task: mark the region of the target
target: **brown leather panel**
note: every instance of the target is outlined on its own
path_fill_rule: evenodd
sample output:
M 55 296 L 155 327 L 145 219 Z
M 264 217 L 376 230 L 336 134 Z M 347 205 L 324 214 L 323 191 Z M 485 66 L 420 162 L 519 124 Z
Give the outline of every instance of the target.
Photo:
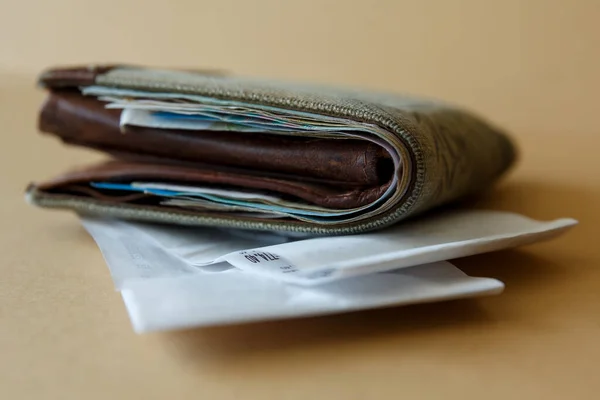
M 86 66 L 60 66 L 43 71 L 38 78 L 38 84 L 43 87 L 52 88 L 72 88 L 93 85 L 97 76 L 107 72 L 114 68 L 121 67 L 128 67 L 143 68 L 143 66 L 116 64 L 91 64 Z M 219 69 L 183 69 L 179 68 L 178 70 L 184 72 L 196 73 L 206 75 L 223 76 L 228 74 L 227 72 Z M 174 68 L 169 68 L 169 70 L 177 70 Z
M 52 92 L 41 109 L 39 127 L 43 132 L 52 133 L 62 138 L 65 142 L 85 146 L 166 158 L 186 162 L 249 168 L 260 171 L 277 172 L 302 178 L 314 178 L 346 183 L 352 185 L 372 186 L 382 184 L 391 178 L 393 167 L 389 155 L 383 148 L 367 141 L 350 139 L 325 139 L 298 137 L 287 137 L 268 134 L 204 131 L 171 130 L 137 127 L 128 127 L 124 133 L 119 130 L 120 110 L 106 109 L 103 103 L 94 98 L 82 96 L 77 90 L 63 90 Z
M 119 161 L 109 161 L 103 163 L 66 173 L 52 180 L 37 185 L 38 189 L 45 191 L 60 191 L 79 184 L 85 184 L 91 181 L 164 181 L 194 184 L 206 184 L 223 185 L 256 190 L 265 190 L 289 195 L 317 205 L 332 208 L 349 209 L 369 204 L 380 198 L 390 184 L 365 189 L 341 188 L 291 180 L 278 179 L 241 173 L 225 172 L 213 169 L 188 168 L 179 166 L 144 163 L 131 163 Z M 116 197 L 114 201 L 120 201 Z
M 86 185 L 82 184 L 76 185 L 66 185 L 63 189 L 65 192 L 82 194 L 87 196 L 106 201 L 119 202 L 129 202 L 151 197 L 152 195 L 144 193 L 131 193 L 123 195 L 115 195 L 114 193 L 108 194 L 104 194 L 103 192 Z
M 113 159 L 124 162 L 177 166 L 190 168 L 211 169 L 217 169 L 223 172 L 241 173 L 245 175 L 249 175 L 287 180 L 306 182 L 328 187 L 359 188 L 364 189 L 364 185 L 359 185 L 331 180 L 306 177 L 300 177 L 274 172 L 253 170 L 246 168 L 240 168 L 224 166 L 218 166 L 173 159 L 166 157 L 153 156 L 136 153 L 117 150 L 107 147 L 93 145 L 85 145 L 89 149 L 93 149 L 110 155 Z M 82 144 L 67 139 L 65 143 L 82 146 Z
M 38 79 L 39 86 L 56 88 L 65 87 L 71 87 L 86 86 L 94 84 L 96 76 L 102 73 L 108 72 L 111 69 L 116 67 L 116 65 L 90 65 L 86 67 L 81 66 L 69 67 L 61 67 L 53 68 L 43 72 Z

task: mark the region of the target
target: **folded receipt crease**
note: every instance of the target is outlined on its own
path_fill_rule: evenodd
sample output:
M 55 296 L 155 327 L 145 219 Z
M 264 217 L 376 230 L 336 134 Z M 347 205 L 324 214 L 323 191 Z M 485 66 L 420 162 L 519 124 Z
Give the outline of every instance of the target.
M 70 145 L 96 150 L 109 156 L 108 160 L 29 185 L 24 198 L 33 206 L 75 211 L 101 250 L 137 332 L 144 332 L 322 314 L 500 293 L 504 284 L 494 279 L 467 276 L 446 260 L 552 239 L 577 223 L 569 218 L 543 222 L 508 212 L 467 210 L 432 212 L 442 206 L 489 188 L 513 166 L 518 152 L 507 133 L 473 113 L 441 101 L 402 95 L 250 78 L 201 70 L 170 70 L 128 65 L 54 67 L 41 74 L 38 84 L 48 93 L 39 113 L 38 129 Z

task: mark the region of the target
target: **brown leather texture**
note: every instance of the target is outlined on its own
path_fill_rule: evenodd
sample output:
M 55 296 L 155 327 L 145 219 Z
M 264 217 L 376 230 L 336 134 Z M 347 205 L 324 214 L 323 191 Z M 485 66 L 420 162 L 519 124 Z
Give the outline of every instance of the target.
M 110 64 L 92 64 L 85 66 L 60 66 L 46 70 L 38 77 L 38 85 L 42 87 L 53 88 L 60 88 L 86 86 L 93 85 L 97 76 L 110 70 L 117 67 L 124 67 L 124 65 Z M 185 69 L 169 68 L 172 70 L 179 70 L 183 72 L 197 73 L 199 74 L 221 76 L 228 75 L 228 72 L 218 69 Z M 144 68 L 141 66 L 129 64 L 127 67 Z
M 116 161 L 109 161 L 89 167 L 74 170 L 49 181 L 37 185 L 38 190 L 53 192 L 70 192 L 73 186 L 87 185 L 89 182 L 98 181 L 127 182 L 136 181 L 148 181 L 175 182 L 191 184 L 206 184 L 268 191 L 290 196 L 321 206 L 331 208 L 349 209 L 366 205 L 373 202 L 383 195 L 390 183 L 366 189 L 354 188 L 339 188 L 300 181 L 280 179 L 250 174 L 243 171 L 222 170 L 151 163 Z M 84 195 L 106 199 L 108 193 L 100 193 L 96 197 L 92 191 L 87 191 Z M 115 196 L 111 198 L 116 202 L 129 201 L 131 198 Z
M 55 88 L 85 86 L 94 84 L 96 76 L 99 74 L 107 72 L 111 69 L 116 67 L 116 65 L 90 65 L 86 67 L 79 66 L 67 67 L 59 67 L 50 69 L 43 72 L 38 79 L 38 84 L 43 87 L 50 87 Z
M 106 109 L 104 103 L 92 97 L 83 96 L 75 89 L 52 90 L 42 108 L 39 119 L 39 130 L 59 136 L 65 143 L 95 148 L 111 153 L 121 152 L 163 158 L 183 162 L 247 168 L 257 171 L 275 172 L 304 179 L 320 179 L 356 186 L 377 186 L 390 180 L 393 168 L 389 155 L 383 148 L 367 141 L 350 139 L 325 139 L 283 136 L 268 134 L 204 131 L 170 130 L 129 126 L 122 133 L 119 127 L 120 110 Z

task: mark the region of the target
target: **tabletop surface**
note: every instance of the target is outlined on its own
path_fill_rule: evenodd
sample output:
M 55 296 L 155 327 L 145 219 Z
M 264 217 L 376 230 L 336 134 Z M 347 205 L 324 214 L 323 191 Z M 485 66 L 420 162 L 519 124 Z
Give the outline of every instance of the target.
M 506 399 L 510 398 L 595 399 L 600 388 L 597 369 L 600 364 L 600 244 L 597 233 L 600 222 L 600 131 L 597 112 L 600 78 L 598 2 L 528 1 L 383 2 L 376 8 L 370 2 L 180 1 L 167 2 L 43 0 L 27 2 L 10 1 L 0 18 L 0 118 L 3 128 L 0 162 L 0 398 L 5 399 L 302 399 L 465 398 Z M 520 161 L 510 175 L 478 200 L 477 206 L 519 212 L 538 219 L 577 218 L 581 223 L 566 235 L 550 242 L 453 261 L 470 275 L 494 277 L 506 283 L 506 291 L 499 296 L 313 318 L 143 335 L 135 335 L 98 249 L 71 213 L 35 209 L 25 204 L 23 194 L 26 185 L 102 157 L 89 151 L 67 147 L 36 131 L 36 117 L 44 93 L 34 87 L 36 74 L 49 65 L 92 62 L 123 62 L 158 66 L 215 67 L 246 75 L 352 85 L 435 96 L 465 106 L 508 129 L 520 147 Z

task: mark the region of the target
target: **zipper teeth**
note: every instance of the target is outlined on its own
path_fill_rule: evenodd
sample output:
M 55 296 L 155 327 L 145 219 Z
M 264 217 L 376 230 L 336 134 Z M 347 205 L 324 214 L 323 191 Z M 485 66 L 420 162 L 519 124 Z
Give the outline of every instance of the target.
M 344 228 L 339 228 L 341 232 L 355 232 L 376 229 L 396 222 L 408 214 L 421 194 L 425 178 L 425 166 L 422 151 L 419 142 L 394 120 L 369 111 L 359 111 L 350 107 L 330 105 L 312 101 L 278 97 L 274 95 L 197 87 L 179 84 L 168 84 L 137 79 L 125 79 L 112 76 L 101 75 L 95 80 L 99 84 L 113 87 L 136 88 L 149 90 L 165 90 L 198 95 L 211 96 L 229 100 L 248 101 L 268 105 L 290 107 L 298 111 L 323 112 L 338 117 L 357 118 L 362 120 L 362 122 L 373 123 L 396 134 L 407 146 L 408 151 L 414 159 L 414 176 L 412 180 L 413 189 L 409 191 L 410 195 L 405 199 L 400 199 L 399 206 L 393 212 L 374 220 L 359 223 L 355 226 Z M 265 226 L 278 227 L 282 223 L 244 222 L 237 220 L 235 224 L 221 225 L 219 226 L 246 227 L 250 229 L 261 229 Z M 332 233 L 335 228 L 323 229 L 315 226 L 299 228 L 287 225 L 284 230 L 314 233 Z M 206 217 L 197 217 L 208 223 L 215 224 L 225 221 L 226 219 Z M 165 210 L 167 214 L 179 215 Z

